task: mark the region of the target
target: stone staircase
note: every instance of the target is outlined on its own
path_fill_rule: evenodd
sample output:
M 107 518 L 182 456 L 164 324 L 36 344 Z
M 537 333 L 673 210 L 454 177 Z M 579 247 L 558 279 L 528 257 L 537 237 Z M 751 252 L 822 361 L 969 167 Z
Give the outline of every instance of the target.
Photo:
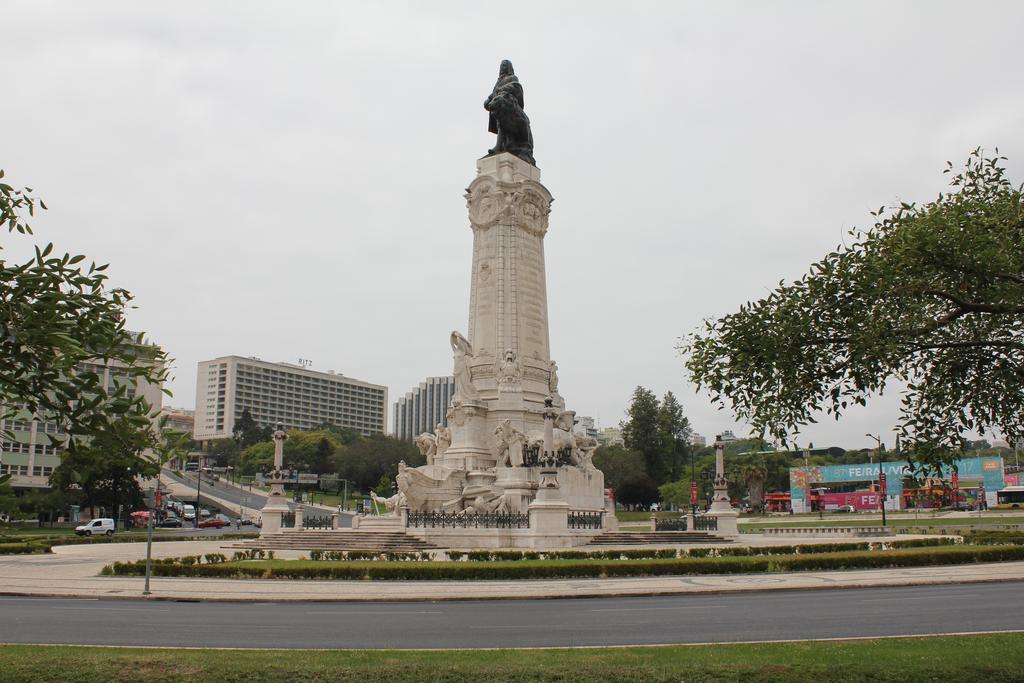
M 402 531 L 367 531 L 348 529 L 339 530 L 313 530 L 289 531 L 231 545 L 224 547 L 234 549 L 289 550 L 307 551 L 312 550 L 387 552 L 415 552 L 441 550 L 435 546 Z
M 588 546 L 624 546 L 657 545 L 672 545 L 694 543 L 731 543 L 731 540 L 709 532 L 699 531 L 659 531 L 657 532 L 605 532 L 595 537 L 589 542 Z

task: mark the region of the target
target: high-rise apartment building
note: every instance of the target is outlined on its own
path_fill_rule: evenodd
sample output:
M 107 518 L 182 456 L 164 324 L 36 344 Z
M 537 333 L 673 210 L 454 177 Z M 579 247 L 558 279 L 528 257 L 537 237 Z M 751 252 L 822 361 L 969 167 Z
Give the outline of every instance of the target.
M 417 435 L 424 432 L 433 432 L 437 424 L 447 425 L 447 408 L 455 392 L 454 376 L 442 376 L 440 377 L 430 377 L 399 399 L 394 405 L 394 435 L 398 438 L 410 441 Z
M 199 442 L 233 437 L 235 423 L 247 408 L 256 424 L 273 426 L 283 424 L 286 429 L 312 430 L 324 424 L 353 429 L 366 436 L 386 431 L 387 387 L 350 378 L 338 373 L 314 371 L 299 365 L 266 362 L 256 358 L 227 356 L 198 363 L 193 438 Z

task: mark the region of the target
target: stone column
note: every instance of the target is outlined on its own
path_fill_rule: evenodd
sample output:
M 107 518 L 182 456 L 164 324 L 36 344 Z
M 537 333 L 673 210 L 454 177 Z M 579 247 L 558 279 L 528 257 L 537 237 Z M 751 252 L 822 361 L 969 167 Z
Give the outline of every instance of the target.
M 713 502 L 706 516 L 717 518 L 717 534 L 721 536 L 732 537 L 738 536 L 738 529 L 737 524 L 738 512 L 732 508 L 728 493 L 728 481 L 726 474 L 724 460 L 724 443 L 718 434 L 714 445 L 715 449 L 716 475 L 715 474 Z
M 536 498 L 528 507 L 531 534 L 534 538 L 534 547 L 567 547 L 571 545 L 571 538 L 568 533 L 568 515 L 570 507 L 562 498 L 557 477 L 558 473 L 557 455 L 554 450 L 553 435 L 553 424 L 558 412 L 554 407 L 552 398 L 547 396 L 543 413 L 545 424 L 544 451 L 542 455 L 542 465 Z
M 339 513 L 332 513 L 331 518 L 331 529 L 336 531 L 339 527 L 339 520 L 340 516 Z
M 261 511 L 262 521 L 261 536 L 281 533 L 281 516 L 289 511 L 284 489 L 283 466 L 283 445 L 288 436 L 280 423 L 273 435 L 275 445 L 274 460 L 274 467 L 270 477 L 271 490 L 266 503 Z
M 295 514 L 294 529 L 302 529 L 304 525 L 304 517 L 305 505 L 300 504 L 296 506 L 295 510 Z

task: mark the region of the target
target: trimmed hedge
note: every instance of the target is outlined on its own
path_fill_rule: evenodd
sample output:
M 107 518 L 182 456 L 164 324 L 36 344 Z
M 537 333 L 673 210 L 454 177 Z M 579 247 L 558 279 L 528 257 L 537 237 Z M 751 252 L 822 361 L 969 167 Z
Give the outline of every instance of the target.
M 130 535 L 118 535 L 112 536 L 96 536 L 92 537 L 41 535 L 0 535 L 0 554 L 32 554 L 49 553 L 52 547 L 69 545 L 147 542 L 146 534 Z M 230 533 L 217 536 L 167 536 L 154 534 L 153 542 L 224 540 L 254 539 L 259 535 L 254 533 Z
M 1024 531 L 975 530 L 977 531 L 966 532 L 963 536 L 964 542 L 977 545 L 1001 545 L 1005 544 L 1024 545 Z
M 154 576 L 247 578 L 375 580 L 493 580 L 721 574 L 908 567 L 1024 560 L 1024 545 L 975 547 L 967 546 L 836 552 L 765 556 L 729 556 L 713 558 L 654 559 L 622 561 L 585 560 L 537 561 L 512 560 L 477 562 L 407 562 L 385 563 L 359 562 L 318 563 L 300 562 L 270 565 L 230 562 L 202 563 L 202 558 L 164 559 L 153 562 Z M 145 574 L 145 560 L 127 563 L 116 562 L 104 568 L 104 575 L 140 576 Z

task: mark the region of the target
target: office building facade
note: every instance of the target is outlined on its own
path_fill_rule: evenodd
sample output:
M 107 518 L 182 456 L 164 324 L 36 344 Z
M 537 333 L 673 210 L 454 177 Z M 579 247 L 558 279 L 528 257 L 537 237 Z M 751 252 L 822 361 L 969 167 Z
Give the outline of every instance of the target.
M 396 401 L 393 408 L 394 416 L 393 434 L 398 438 L 411 442 L 417 435 L 424 432 L 433 432 L 437 424 L 447 425 L 447 408 L 455 392 L 454 376 L 442 376 L 428 378 Z
M 0 475 L 10 474 L 12 489 L 37 489 L 50 487 L 49 478 L 61 461 L 65 428 L 51 416 L 31 413 L 26 403 L 0 424 L 5 433 L 0 440 Z M 120 386 L 126 385 L 126 398 L 144 397 L 150 407 L 154 422 L 161 408 L 163 393 L 160 386 L 129 374 L 127 365 L 121 361 L 95 359 L 78 363 L 75 368 L 77 373 L 95 373 L 102 387 L 111 393 Z M 141 341 L 141 334 L 132 333 L 138 340 L 139 358 L 159 355 L 159 346 Z M 0 413 L 7 413 L 6 406 L 0 403 Z
M 299 365 L 266 362 L 256 358 L 226 356 L 198 363 L 193 438 L 200 442 L 232 437 L 236 422 L 247 408 L 255 422 L 263 426 L 283 425 L 285 429 L 312 430 L 325 424 L 352 429 L 366 436 L 385 432 L 388 387 L 346 377 L 340 373 L 315 371 Z

